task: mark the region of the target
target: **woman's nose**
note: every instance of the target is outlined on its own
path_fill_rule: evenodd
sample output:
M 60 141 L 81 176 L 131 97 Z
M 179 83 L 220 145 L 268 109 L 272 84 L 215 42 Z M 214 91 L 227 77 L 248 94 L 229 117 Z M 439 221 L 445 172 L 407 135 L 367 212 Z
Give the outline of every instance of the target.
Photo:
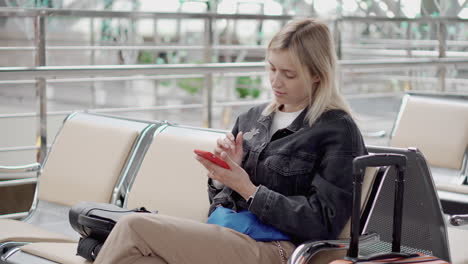
M 274 73 L 272 73 L 271 76 L 271 82 L 272 86 L 277 86 L 281 85 L 281 80 L 280 76 L 278 72 Z

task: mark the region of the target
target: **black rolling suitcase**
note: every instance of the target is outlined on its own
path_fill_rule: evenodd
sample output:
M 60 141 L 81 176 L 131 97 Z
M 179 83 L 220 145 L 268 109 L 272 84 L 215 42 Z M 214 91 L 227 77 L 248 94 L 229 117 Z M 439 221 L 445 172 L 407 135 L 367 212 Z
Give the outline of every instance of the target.
M 81 256 L 90 261 L 94 261 L 98 254 L 102 246 L 115 225 L 120 218 L 126 215 L 134 213 L 157 213 L 155 212 L 150 212 L 143 207 L 131 210 L 122 208 L 112 204 L 89 202 L 80 202 L 71 208 L 69 212 L 69 222 L 73 229 L 81 235 L 78 245 L 77 251 L 77 255 Z
M 406 253 L 400 251 L 401 243 L 401 235 L 403 208 L 404 179 L 406 168 L 406 156 L 398 154 L 374 154 L 355 158 L 353 162 L 353 182 L 354 186 L 353 197 L 353 206 L 351 222 L 351 239 L 349 248 L 345 259 L 332 261 L 331 264 L 348 264 L 352 263 L 369 264 L 417 263 L 440 264 L 448 264 L 448 262 L 437 257 L 420 254 Z M 395 181 L 394 213 L 393 218 L 392 252 L 379 253 L 371 256 L 363 257 L 358 256 L 359 251 L 360 217 L 360 204 L 361 190 L 364 172 L 367 167 L 379 167 L 382 166 L 395 166 L 397 171 L 397 177 Z

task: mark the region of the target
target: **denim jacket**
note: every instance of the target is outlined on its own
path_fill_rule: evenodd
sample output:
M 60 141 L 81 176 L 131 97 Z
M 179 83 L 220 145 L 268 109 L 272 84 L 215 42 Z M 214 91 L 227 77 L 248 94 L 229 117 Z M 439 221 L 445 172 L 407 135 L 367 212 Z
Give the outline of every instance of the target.
M 263 222 L 271 225 L 290 236 L 295 244 L 313 240 L 336 239 L 351 215 L 352 197 L 352 160 L 356 157 L 367 153 L 360 131 L 352 119 L 346 112 L 339 110 L 330 110 L 322 114 L 311 127 L 305 119 L 307 108 L 286 128 L 281 129 L 270 135 L 269 129 L 275 113 L 266 116 L 260 115 L 267 104 L 252 108 L 238 117 L 232 132 L 235 136 L 241 130 L 244 134 L 244 153 L 242 166 L 249 175 L 252 183 L 260 187 L 249 207 L 246 202 L 239 194 L 226 186 L 222 189 L 215 189 L 209 179 L 208 190 L 211 205 L 210 214 L 218 204 L 235 210 L 248 209 Z

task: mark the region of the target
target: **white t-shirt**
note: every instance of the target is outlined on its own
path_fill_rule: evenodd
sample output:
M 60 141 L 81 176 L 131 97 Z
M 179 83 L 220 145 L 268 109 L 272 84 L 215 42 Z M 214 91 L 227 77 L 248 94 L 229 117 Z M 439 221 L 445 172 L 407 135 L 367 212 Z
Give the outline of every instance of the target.
M 270 135 L 272 136 L 277 130 L 285 128 L 289 126 L 300 114 L 303 110 L 302 108 L 301 110 L 294 112 L 283 112 L 279 110 L 276 111 L 270 129 Z

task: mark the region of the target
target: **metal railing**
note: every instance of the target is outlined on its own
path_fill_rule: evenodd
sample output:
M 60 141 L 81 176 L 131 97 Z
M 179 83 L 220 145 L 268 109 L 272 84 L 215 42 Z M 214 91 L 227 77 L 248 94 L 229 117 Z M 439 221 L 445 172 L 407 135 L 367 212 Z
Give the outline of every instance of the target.
M 0 67 L 0 78 L 4 79 L 30 79 L 43 77 L 56 79 L 72 77 L 106 76 L 111 76 L 154 75 L 212 74 L 261 72 L 265 71 L 265 62 L 247 62 L 245 63 L 207 63 L 197 64 L 133 65 L 115 65 L 59 66 L 18 67 Z M 397 59 L 385 60 L 381 59 L 369 60 L 341 60 L 338 64 L 341 70 L 350 71 L 361 71 L 367 69 L 386 68 L 404 68 L 466 65 L 468 61 L 466 58 L 428 58 L 424 59 Z
M 170 78 L 186 76 L 197 76 L 199 77 L 208 75 L 212 78 L 223 75 L 236 75 L 257 73 L 262 74 L 265 70 L 265 64 L 262 62 L 254 63 L 218 63 L 196 64 L 150 65 L 110 65 L 88 66 L 50 66 L 28 67 L 4 67 L 0 68 L 0 79 L 4 80 L 13 79 L 17 81 L 28 81 L 41 78 L 45 86 L 49 82 L 58 82 L 71 80 L 68 78 L 75 77 L 70 81 L 75 81 L 83 78 L 87 81 L 100 80 L 110 78 L 109 80 L 121 79 L 126 77 L 139 79 L 147 77 L 153 79 L 159 76 L 166 78 Z M 446 58 L 438 59 L 404 59 L 382 60 L 361 60 L 339 61 L 339 67 L 341 71 L 358 72 L 369 70 L 383 69 L 387 70 L 392 69 L 417 68 L 440 66 L 453 66 L 468 65 L 468 59 L 462 58 Z M 220 106 L 246 104 L 251 104 L 256 102 L 234 102 L 214 103 L 212 97 L 212 90 L 209 89 L 207 99 L 210 103 L 183 105 L 141 107 L 132 107 L 112 109 L 108 108 L 104 109 L 93 109 L 92 112 L 109 113 L 140 111 L 152 111 L 174 109 L 203 109 L 211 114 L 213 106 Z M 39 94 L 38 97 L 44 116 L 59 115 L 63 115 L 71 113 L 71 111 L 63 111 L 46 113 L 47 102 L 44 94 Z M 0 115 L 0 118 L 41 116 L 41 114 L 33 113 L 26 114 L 8 114 Z M 209 119 L 205 121 L 210 127 L 212 120 Z M 134 75 L 145 75 L 136 77 Z M 89 76 L 100 76 L 90 78 Z
M 210 63 L 214 50 L 264 50 L 262 46 L 215 45 L 213 30 L 213 23 L 220 19 L 237 20 L 241 19 L 256 20 L 275 20 L 285 22 L 295 17 L 287 15 L 224 14 L 212 13 L 176 13 L 108 11 L 49 9 L 0 8 L 0 17 L 19 17 L 32 18 L 34 22 L 34 47 L 0 47 L 0 51 L 23 50 L 30 50 L 35 52 L 35 67 L 6 67 L 0 68 L 0 77 L 2 83 L 21 83 L 34 81 L 36 88 L 38 110 L 36 114 L 39 118 L 37 128 L 38 162 L 41 163 L 47 151 L 47 115 L 46 88 L 47 82 L 64 82 L 73 77 L 86 81 L 109 80 L 139 78 L 133 75 L 141 74 L 148 78 L 156 79 L 164 75 L 176 76 L 189 75 L 203 76 L 205 81 L 204 98 L 203 103 L 186 106 L 175 107 L 203 108 L 205 124 L 211 127 L 212 117 L 211 109 L 213 105 L 212 93 L 213 89 L 213 76 L 221 74 L 264 72 L 264 63 Z M 100 18 L 153 19 L 155 23 L 159 19 L 201 19 L 205 21 L 204 45 L 192 46 L 183 45 L 167 46 L 54 46 L 47 47 L 46 42 L 47 25 L 44 20 L 48 17 L 71 17 L 90 18 L 93 26 L 93 18 Z M 446 23 L 468 23 L 467 19 L 443 17 L 435 18 L 405 18 L 397 17 L 393 18 L 371 17 L 341 17 L 336 19 L 327 21 L 333 24 L 334 35 L 337 42 L 337 53 L 340 59 L 343 47 L 340 28 L 342 23 L 400 22 L 417 23 L 436 23 L 438 27 L 438 40 L 429 44 L 438 46 L 437 58 L 427 59 L 376 60 L 368 61 L 340 61 L 340 71 L 361 71 L 366 69 L 387 68 L 399 68 L 435 66 L 439 67 L 438 77 L 440 90 L 445 90 L 446 66 L 459 65 L 468 65 L 468 58 L 447 58 L 447 46 L 454 43 L 446 41 Z M 74 50 L 74 49 L 95 51 L 103 50 L 200 50 L 204 52 L 204 64 L 165 65 L 136 65 L 64 66 L 58 67 L 46 66 L 46 50 Z M 156 107 L 136 108 L 106 109 L 95 111 L 128 111 L 168 109 L 175 106 L 154 106 Z

